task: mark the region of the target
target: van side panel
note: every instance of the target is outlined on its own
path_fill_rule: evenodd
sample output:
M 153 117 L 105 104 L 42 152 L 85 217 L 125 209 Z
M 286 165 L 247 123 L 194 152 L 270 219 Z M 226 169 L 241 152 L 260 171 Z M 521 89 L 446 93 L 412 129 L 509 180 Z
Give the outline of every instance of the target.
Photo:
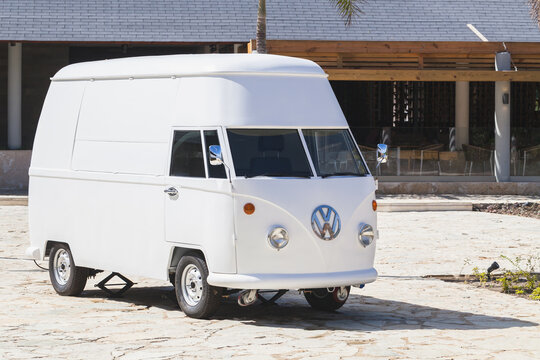
M 31 164 L 31 168 L 54 169 L 61 169 L 66 170 L 70 168 L 71 157 L 78 117 L 82 99 L 87 82 L 78 81 L 76 82 L 52 82 L 46 97 L 36 132 L 33 148 Z
M 52 82 L 45 100 L 35 136 L 30 169 L 29 192 L 29 231 L 31 246 L 39 248 L 41 257 L 44 256 L 45 245 L 48 240 L 67 241 L 67 225 L 65 219 L 65 208 L 69 206 L 69 195 L 62 184 L 65 180 L 52 179 L 47 176 L 57 176 L 61 173 L 65 176 L 69 170 L 78 118 L 81 103 L 87 82 L 81 81 L 73 82 Z
M 69 240 L 76 263 L 81 266 L 119 272 L 129 275 L 137 275 L 166 280 L 167 263 L 169 250 L 164 241 L 163 220 L 163 184 L 158 180 L 152 183 L 141 177 L 128 177 L 121 175 L 106 175 L 97 180 L 80 180 L 70 182 L 71 198 L 76 205 L 72 220 L 74 230 Z
M 178 82 L 171 79 L 151 79 L 133 81 L 53 82 L 39 124 L 31 172 L 30 189 L 31 246 L 39 246 L 43 258 L 46 241 L 65 242 L 70 246 L 76 265 L 162 279 L 166 280 L 170 246 L 164 242 L 164 203 L 163 182 L 167 161 L 171 119 Z
M 174 99 L 178 82 L 171 79 L 146 79 L 144 80 L 129 80 L 95 81 L 89 84 L 84 97 L 76 138 L 73 160 L 73 170 L 160 176 L 164 174 L 165 158 L 167 154 Z
M 73 181 L 71 199 L 77 210 L 72 222 L 76 225 L 72 249 L 79 265 L 156 278 L 166 279 L 170 248 L 164 241 L 164 194 L 163 190 L 173 106 L 178 82 L 171 79 L 146 79 L 142 80 L 120 80 L 91 82 L 86 89 L 76 136 L 73 159 L 73 175 L 83 178 L 78 181 Z

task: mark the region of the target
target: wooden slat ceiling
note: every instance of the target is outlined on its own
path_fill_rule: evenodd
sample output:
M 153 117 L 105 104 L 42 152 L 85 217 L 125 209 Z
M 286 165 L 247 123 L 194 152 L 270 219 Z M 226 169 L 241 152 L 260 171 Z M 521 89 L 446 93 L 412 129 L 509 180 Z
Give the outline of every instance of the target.
M 317 63 L 327 71 L 335 80 L 358 79 L 358 74 L 370 74 L 380 80 L 388 78 L 380 70 L 401 71 L 398 77 L 410 80 L 418 79 L 418 70 L 433 70 L 428 77 L 431 81 L 440 77 L 442 82 L 453 78 L 468 79 L 479 78 L 516 78 L 529 79 L 519 81 L 540 81 L 540 43 L 512 43 L 484 42 L 353 42 L 267 40 L 267 48 L 269 53 L 298 57 L 309 59 Z M 507 50 L 511 53 L 514 69 L 519 72 L 524 71 L 529 73 L 516 76 L 503 75 L 490 76 L 494 71 L 494 61 L 495 53 Z M 482 75 L 474 77 L 474 71 L 482 71 Z M 255 48 L 256 44 L 253 40 L 249 45 L 250 49 Z M 351 73 L 344 70 L 356 70 Z

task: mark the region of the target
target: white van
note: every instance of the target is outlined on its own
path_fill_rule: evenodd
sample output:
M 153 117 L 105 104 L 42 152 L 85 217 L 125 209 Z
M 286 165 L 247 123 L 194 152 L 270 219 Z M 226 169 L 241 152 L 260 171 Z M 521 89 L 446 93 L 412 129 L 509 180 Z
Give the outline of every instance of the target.
M 253 304 L 261 290 L 300 289 L 314 308 L 335 310 L 346 302 L 351 285 L 362 285 L 374 281 L 378 275 L 373 266 L 377 234 L 376 221 L 375 182 L 363 160 L 323 69 L 309 60 L 269 55 L 232 54 L 228 55 L 183 55 L 130 58 L 75 64 L 63 68 L 53 77 L 39 121 L 30 168 L 29 211 L 31 245 L 26 254 L 36 259 L 49 258 L 51 284 L 60 295 L 80 295 L 88 277 L 100 270 L 173 281 L 181 310 L 191 317 L 207 317 L 215 311 L 222 297 L 239 291 L 239 304 Z

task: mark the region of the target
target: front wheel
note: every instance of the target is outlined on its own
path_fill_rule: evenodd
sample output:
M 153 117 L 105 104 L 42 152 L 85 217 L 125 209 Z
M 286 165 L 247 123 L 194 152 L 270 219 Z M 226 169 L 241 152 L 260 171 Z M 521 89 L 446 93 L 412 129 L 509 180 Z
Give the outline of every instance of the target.
M 174 278 L 175 293 L 180 307 L 187 316 L 194 318 L 206 318 L 212 315 L 218 308 L 221 300 L 222 288 L 212 286 L 207 283 L 208 269 L 205 260 L 195 254 L 182 257 L 177 266 Z
M 316 309 L 326 311 L 333 311 L 338 309 L 344 305 L 348 298 L 350 291 L 350 286 L 345 287 L 339 287 L 335 288 L 332 292 L 328 292 L 327 288 L 319 289 L 313 289 L 308 291 L 304 291 L 304 295 L 310 306 Z
M 49 273 L 52 285 L 55 290 L 59 295 L 68 296 L 75 296 L 81 294 L 86 284 L 89 273 L 89 269 L 75 266 L 71 252 L 68 246 L 63 244 L 57 244 L 53 246 L 49 255 Z

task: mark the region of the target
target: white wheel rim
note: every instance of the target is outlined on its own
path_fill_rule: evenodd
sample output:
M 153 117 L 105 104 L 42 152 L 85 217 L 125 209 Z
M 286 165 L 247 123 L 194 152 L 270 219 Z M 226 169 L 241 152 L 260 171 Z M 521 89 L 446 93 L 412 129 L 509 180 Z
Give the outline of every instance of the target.
M 69 255 L 67 251 L 62 249 L 57 251 L 55 255 L 53 263 L 54 271 L 54 275 L 57 282 L 61 285 L 66 285 L 69 280 L 71 272 L 71 264 Z
M 196 306 L 200 301 L 202 297 L 203 293 L 203 282 L 201 273 L 197 267 L 193 264 L 189 264 L 184 268 L 181 279 L 181 288 L 183 297 L 187 304 L 191 306 Z

